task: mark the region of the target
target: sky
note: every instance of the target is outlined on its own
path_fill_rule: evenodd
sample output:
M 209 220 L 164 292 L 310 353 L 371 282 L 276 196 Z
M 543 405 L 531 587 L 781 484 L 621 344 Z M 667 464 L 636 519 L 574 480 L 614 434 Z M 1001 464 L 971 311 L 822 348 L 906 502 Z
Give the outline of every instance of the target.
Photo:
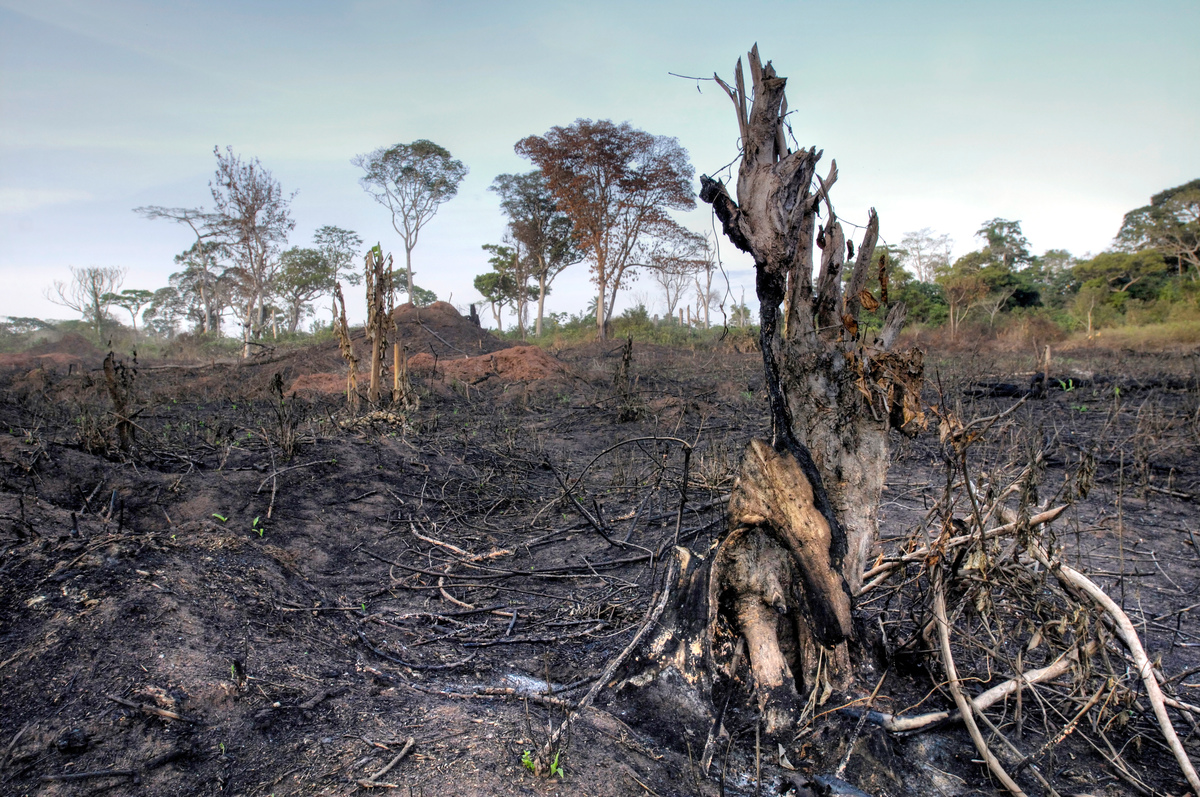
M 981 246 L 974 234 L 988 218 L 1019 220 L 1034 252 L 1063 248 L 1079 256 L 1109 248 L 1125 212 L 1148 203 L 1150 194 L 1200 177 L 1200 4 L 1194 0 L 1119 2 L 900 2 L 653 2 L 317 2 L 313 0 L 206 0 L 202 2 L 0 0 L 0 316 L 72 317 L 43 296 L 53 280 L 69 280 L 69 267 L 116 266 L 127 269 L 124 288 L 162 288 L 192 236 L 186 228 L 137 216 L 137 206 L 209 207 L 215 145 L 260 161 L 291 194 L 295 226 L 288 245 L 308 246 L 317 227 L 336 224 L 404 257 L 388 212 L 363 191 L 350 158 L 382 146 L 430 138 L 471 169 L 457 194 L 423 230 L 413 256 L 417 283 L 462 308 L 480 300 L 472 279 L 489 268 L 482 244 L 500 242 L 505 223 L 490 185 L 495 175 L 533 168 L 512 151 L 517 140 L 581 118 L 608 119 L 679 139 L 697 173 L 716 174 L 737 156 L 737 125 L 728 99 L 714 83 L 671 76 L 732 76 L 735 60 L 754 44 L 787 80 L 792 129 L 800 146 L 816 146 L 838 162 L 840 177 L 832 196 L 841 219 L 861 224 L 875 206 L 885 242 L 898 244 L 905 232 L 928 227 L 953 237 L 955 257 Z M 593 294 L 585 264 L 562 274 L 547 302 L 550 311 L 580 312 Z M 734 298 L 753 297 L 750 261 L 722 241 L 721 253 Z M 661 294 L 644 275 L 623 292 L 618 309 L 639 301 L 661 313 Z M 677 219 L 699 233 L 713 229 L 710 209 L 700 204 Z M 352 316 L 366 314 L 362 298 L 350 300 Z

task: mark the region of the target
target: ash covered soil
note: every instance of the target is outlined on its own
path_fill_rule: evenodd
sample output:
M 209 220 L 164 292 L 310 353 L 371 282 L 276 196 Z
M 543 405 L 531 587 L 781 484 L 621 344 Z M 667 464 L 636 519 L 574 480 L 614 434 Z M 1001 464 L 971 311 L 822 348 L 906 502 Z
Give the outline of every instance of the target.
M 756 792 L 755 721 L 748 709 L 731 708 L 729 750 L 705 775 L 697 766 L 704 735 L 640 706 L 636 690 L 604 690 L 564 741 L 560 777 L 537 778 L 522 765 L 640 626 L 676 541 L 704 553 L 722 529 L 724 505 L 744 443 L 767 433 L 760 356 L 728 344 L 671 349 L 635 343 L 629 379 L 621 381 L 622 343 L 515 349 L 441 308 L 409 310 L 401 326 L 421 407 L 413 412 L 345 408 L 345 373 L 334 345 L 261 355 L 246 362 L 140 362 L 124 356 L 133 444 L 122 451 L 99 353 L 82 348 L 5 362 L 0 381 L 0 794 L 348 794 L 390 786 L 415 794 L 752 794 Z M 1055 527 L 1065 551 L 1124 604 L 1168 677 L 1200 666 L 1195 496 L 1200 495 L 1200 407 L 1195 356 L 1087 350 L 1061 360 L 1068 382 L 1013 412 L 980 450 L 979 468 L 1000 467 L 1033 436 L 1047 452 L 1045 482 L 1053 490 L 1087 448 L 1097 461 L 1096 488 Z M 900 794 L 898 773 L 933 767 L 943 793 L 992 793 L 966 732 L 952 725 L 921 737 L 893 740 L 869 724 L 857 741 L 842 778 L 872 794 Z M 881 525 L 884 548 L 905 539 L 941 489 L 937 434 L 897 442 Z M 1026 380 L 1033 363 L 1003 353 L 930 355 L 929 373 L 965 418 L 992 414 L 1013 405 L 991 385 Z M 777 755 L 761 756 L 762 793 L 786 794 L 800 773 L 833 771 L 856 724 L 850 717 L 798 743 L 786 753 L 797 771 L 779 768 Z M 1126 794 L 1101 757 L 1073 738 L 1063 741 L 1054 772 L 1064 793 Z M 925 699 L 922 710 L 953 707 L 934 668 L 889 668 L 876 705 L 895 712 Z M 1178 795 L 1181 780 L 1149 725 L 1132 722 L 1113 736 L 1153 786 Z M 682 447 L 669 437 L 694 443 L 679 528 Z M 1024 731 L 1031 750 L 1047 741 L 1031 718 Z M 1182 701 L 1195 675 L 1176 681 Z

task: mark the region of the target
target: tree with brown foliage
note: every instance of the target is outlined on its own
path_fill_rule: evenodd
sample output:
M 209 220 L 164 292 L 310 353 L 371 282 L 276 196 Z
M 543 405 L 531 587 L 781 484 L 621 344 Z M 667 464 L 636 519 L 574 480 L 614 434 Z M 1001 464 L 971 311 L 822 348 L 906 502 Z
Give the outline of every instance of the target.
M 530 136 L 517 143 L 516 151 L 541 169 L 560 210 L 572 221 L 578 246 L 590 263 L 597 290 L 596 319 L 600 337 L 604 339 L 613 309 L 613 302 L 630 270 L 643 261 L 652 242 L 675 232 L 679 226 L 667 215 L 670 210 L 691 210 L 694 206 L 691 181 L 694 174 L 686 152 L 674 137 L 656 136 L 623 123 L 619 125 L 607 120 L 579 119 L 568 127 L 554 127 L 543 136 Z

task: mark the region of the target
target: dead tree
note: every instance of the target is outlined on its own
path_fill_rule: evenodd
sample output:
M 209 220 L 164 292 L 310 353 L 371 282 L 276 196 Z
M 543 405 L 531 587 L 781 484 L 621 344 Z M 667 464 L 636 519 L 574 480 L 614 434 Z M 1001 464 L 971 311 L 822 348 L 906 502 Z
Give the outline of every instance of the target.
M 392 259 L 390 254 L 385 258 L 377 245 L 367 252 L 365 269 L 368 316 L 365 333 L 371 347 L 371 364 L 368 400 L 372 405 L 378 405 L 381 393 L 384 364 L 388 346 L 387 333 L 396 327 L 392 310 L 392 292 L 393 282 Z
M 348 407 L 352 413 L 357 413 L 359 406 L 359 395 L 357 385 L 358 358 L 355 352 L 347 320 L 344 298 L 340 283 L 335 283 L 335 314 L 334 329 L 338 340 L 341 353 L 347 364 L 347 384 L 346 391 Z
M 845 235 L 829 196 L 838 172 L 834 162 L 823 179 L 815 171 L 822 154 L 814 148 L 791 151 L 785 142 L 785 80 L 760 61 L 756 47 L 748 54 L 752 83 L 748 92 L 739 58 L 733 87 L 716 77 L 735 105 L 743 149 L 735 201 L 722 183 L 702 175 L 700 198 L 712 205 L 730 242 L 754 257 L 760 312 L 760 340 L 770 404 L 773 440 L 749 443 L 729 506 L 729 527 L 713 551 L 700 557 L 683 550 L 674 598 L 646 649 L 633 660 L 624 683 L 644 687 L 662 686 L 665 701 L 684 682 L 709 693 L 708 708 L 724 674 L 732 676 L 744 649 L 767 732 L 780 733 L 797 720 L 801 696 L 820 682 L 826 687 L 848 685 L 853 675 L 846 643 L 854 636 L 851 607 L 877 534 L 877 513 L 888 463 L 890 429 L 913 434 L 924 422 L 919 403 L 923 371 L 921 351 L 892 352 L 907 312 L 903 303 L 888 301 L 888 260 L 874 257 L 879 221 L 872 209 L 857 254 Z M 878 312 L 884 319 L 878 334 L 867 334 L 866 314 Z M 871 275 L 878 276 L 879 296 L 867 290 Z

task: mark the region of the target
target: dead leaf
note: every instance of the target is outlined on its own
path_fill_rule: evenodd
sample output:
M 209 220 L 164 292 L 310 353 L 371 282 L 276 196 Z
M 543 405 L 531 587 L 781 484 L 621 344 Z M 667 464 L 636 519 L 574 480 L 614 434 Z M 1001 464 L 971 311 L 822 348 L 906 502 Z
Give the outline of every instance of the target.
M 858 331 L 858 325 L 853 316 L 849 314 L 845 314 L 842 318 L 843 324 L 845 328 L 852 337 L 857 337 Z
M 866 311 L 873 312 L 880 306 L 880 302 L 876 300 L 868 290 L 864 289 L 859 292 L 858 297 L 861 304 Z

